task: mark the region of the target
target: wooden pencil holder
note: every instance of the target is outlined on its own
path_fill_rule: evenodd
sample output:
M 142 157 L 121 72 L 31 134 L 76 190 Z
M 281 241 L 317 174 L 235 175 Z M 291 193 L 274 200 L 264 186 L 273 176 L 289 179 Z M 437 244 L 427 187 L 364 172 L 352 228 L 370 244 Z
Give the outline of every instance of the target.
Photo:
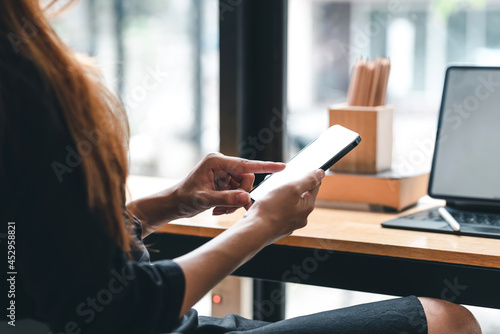
M 375 173 L 391 169 L 392 161 L 393 133 L 393 107 L 384 105 L 375 107 L 357 106 L 350 106 L 346 104 L 333 105 L 329 109 L 329 120 L 330 126 L 337 124 L 341 125 L 356 132 L 361 136 L 362 140 L 360 144 L 332 167 L 331 170 L 337 172 L 364 173 Z

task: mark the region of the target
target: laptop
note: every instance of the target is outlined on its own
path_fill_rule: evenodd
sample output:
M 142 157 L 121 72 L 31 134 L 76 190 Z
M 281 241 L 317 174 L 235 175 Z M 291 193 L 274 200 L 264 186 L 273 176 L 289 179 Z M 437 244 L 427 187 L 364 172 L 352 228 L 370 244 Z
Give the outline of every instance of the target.
M 451 66 L 447 68 L 439 116 L 436 140 L 428 189 L 429 197 L 446 200 L 446 209 L 461 226 L 460 231 L 455 232 L 438 213 L 438 207 L 405 216 L 382 223 L 383 227 L 496 238 L 500 238 L 500 67 Z

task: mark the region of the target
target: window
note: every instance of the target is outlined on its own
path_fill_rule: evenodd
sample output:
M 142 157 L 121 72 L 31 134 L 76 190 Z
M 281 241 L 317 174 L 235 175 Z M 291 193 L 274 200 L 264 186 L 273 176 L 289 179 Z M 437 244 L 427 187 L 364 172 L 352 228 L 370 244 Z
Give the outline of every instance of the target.
M 130 173 L 135 174 L 179 178 L 183 176 L 208 152 L 219 150 L 219 101 L 218 0 L 185 1 L 165 0 L 107 0 L 103 1 L 85 0 L 53 21 L 56 30 L 73 49 L 95 57 L 109 87 L 120 96 L 128 113 L 131 132 L 130 147 Z
M 500 65 L 500 4 L 495 1 L 447 1 L 443 0 L 431 1 L 341 1 L 289 0 L 288 79 L 289 135 L 290 151 L 295 152 L 321 132 L 328 124 L 327 106 L 345 101 L 351 67 L 358 58 L 391 57 L 392 64 L 387 102 L 395 107 L 394 132 L 394 166 L 411 165 L 419 169 L 430 169 L 435 133 L 445 71 L 448 64 L 457 63 L 470 63 L 478 65 Z M 417 155 L 425 159 L 414 159 Z

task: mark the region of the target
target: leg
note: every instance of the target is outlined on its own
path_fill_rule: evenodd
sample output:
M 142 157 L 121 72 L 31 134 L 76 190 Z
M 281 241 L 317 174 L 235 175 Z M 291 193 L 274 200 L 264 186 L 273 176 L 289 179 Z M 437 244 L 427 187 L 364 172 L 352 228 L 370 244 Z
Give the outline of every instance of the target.
M 258 322 L 231 315 L 222 319 L 201 317 L 197 333 L 238 333 L 257 334 L 310 333 L 319 334 L 332 332 L 344 334 L 358 333 L 377 334 L 481 334 L 481 329 L 473 315 L 464 307 L 446 301 L 430 298 L 405 297 L 386 301 L 366 304 L 289 319 L 274 323 Z
M 428 334 L 439 334 L 443 333 L 458 334 L 482 334 L 481 329 L 479 324 L 471 312 L 462 306 L 445 301 L 433 298 L 419 297 L 419 299 L 423 307 L 427 319 L 428 329 Z
M 273 323 L 269 323 L 245 319 L 234 315 L 229 315 L 223 318 L 200 317 L 196 333 L 226 334 L 294 334 L 298 333 L 317 334 L 331 333 L 342 334 L 427 334 L 427 326 L 425 312 L 420 301 L 413 296 L 365 304 L 293 318 Z M 452 334 L 449 331 L 438 334 Z

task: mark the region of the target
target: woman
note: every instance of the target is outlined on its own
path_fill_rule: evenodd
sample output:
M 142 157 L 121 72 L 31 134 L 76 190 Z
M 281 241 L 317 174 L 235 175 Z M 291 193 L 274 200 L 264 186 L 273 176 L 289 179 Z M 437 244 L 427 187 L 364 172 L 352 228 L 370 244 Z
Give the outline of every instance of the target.
M 324 172 L 311 172 L 302 179 L 275 191 L 263 200 L 251 205 L 248 193 L 254 180 L 253 173 L 276 172 L 284 168 L 284 164 L 253 161 L 210 154 L 180 183 L 162 192 L 125 205 L 125 184 L 127 173 L 127 143 L 128 129 L 123 109 L 117 99 L 104 87 L 90 62 L 73 54 L 54 33 L 38 0 L 4 0 L 0 14 L 0 189 L 2 223 L 16 222 L 16 319 L 33 318 L 45 323 L 56 333 L 224 333 L 228 332 L 271 333 L 479 333 L 480 329 L 472 315 L 461 306 L 427 298 L 409 297 L 292 319 L 272 324 L 244 319 L 231 315 L 223 319 L 200 317 L 190 308 L 216 284 L 267 245 L 306 225 L 308 214 L 313 210 L 315 198 Z M 193 216 L 213 206 L 215 215 L 229 213 L 242 206 L 249 210 L 245 216 L 232 227 L 197 250 L 173 260 L 150 263 L 141 240 L 159 227 L 177 218 Z

